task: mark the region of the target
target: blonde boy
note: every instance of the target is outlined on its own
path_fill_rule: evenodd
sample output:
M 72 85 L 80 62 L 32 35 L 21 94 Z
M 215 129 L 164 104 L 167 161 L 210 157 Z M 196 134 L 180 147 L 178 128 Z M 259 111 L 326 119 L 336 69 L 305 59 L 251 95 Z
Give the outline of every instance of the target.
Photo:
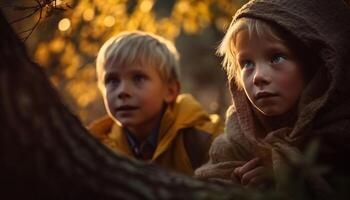
M 98 54 L 96 66 L 98 81 L 98 85 L 103 97 L 108 117 L 98 121 L 91 126 L 91 132 L 112 149 L 129 157 L 150 161 L 164 167 L 182 172 L 191 175 L 194 169 L 207 160 L 207 152 L 212 140 L 220 131 L 219 118 L 215 115 L 211 116 L 204 112 L 198 103 L 188 94 L 179 95 L 180 88 L 179 75 L 178 52 L 172 43 L 161 37 L 153 34 L 137 31 L 132 32 L 124 32 L 110 39 L 103 45 Z

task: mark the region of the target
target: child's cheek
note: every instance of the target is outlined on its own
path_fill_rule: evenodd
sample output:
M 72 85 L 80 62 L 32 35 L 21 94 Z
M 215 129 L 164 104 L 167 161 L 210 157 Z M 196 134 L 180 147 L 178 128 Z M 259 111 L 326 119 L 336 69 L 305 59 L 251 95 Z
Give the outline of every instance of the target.
M 292 81 L 288 78 L 281 78 L 278 83 L 278 85 L 281 89 L 288 90 L 292 89 L 293 87 L 293 81 Z
M 287 70 L 284 74 L 279 77 L 278 83 L 281 88 L 290 89 L 296 88 L 294 87 L 298 85 L 299 85 L 299 77 L 295 74 L 292 72 L 287 72 Z
M 303 88 L 303 82 L 301 78 L 299 76 L 293 75 L 294 76 L 289 76 L 281 77 L 278 82 L 278 86 L 280 90 L 284 90 L 280 92 L 285 92 L 289 93 L 289 96 L 299 96 Z

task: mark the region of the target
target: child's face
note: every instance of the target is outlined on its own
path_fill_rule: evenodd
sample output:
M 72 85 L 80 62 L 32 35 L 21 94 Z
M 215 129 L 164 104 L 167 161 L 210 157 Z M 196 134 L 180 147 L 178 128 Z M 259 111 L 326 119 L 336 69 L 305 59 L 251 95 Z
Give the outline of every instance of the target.
M 300 63 L 292 51 L 287 46 L 284 42 L 263 35 L 259 37 L 255 32 L 249 36 L 248 30 L 242 30 L 236 34 L 236 43 L 232 45 L 238 64 L 241 70 L 241 80 L 246 94 L 253 106 L 263 114 L 269 116 L 278 116 L 289 111 L 296 106 L 304 86 L 304 82 Z
M 130 65 L 123 67 L 107 65 L 102 73 L 100 85 L 106 107 L 108 114 L 119 122 L 123 127 L 127 128 L 135 134 L 144 134 L 144 132 L 150 132 L 156 125 L 162 114 L 162 108 L 164 103 L 169 103 L 175 100 L 178 91 L 176 90 L 178 85 L 174 81 L 170 83 L 166 83 L 162 80 L 158 71 L 155 67 L 146 66 Z

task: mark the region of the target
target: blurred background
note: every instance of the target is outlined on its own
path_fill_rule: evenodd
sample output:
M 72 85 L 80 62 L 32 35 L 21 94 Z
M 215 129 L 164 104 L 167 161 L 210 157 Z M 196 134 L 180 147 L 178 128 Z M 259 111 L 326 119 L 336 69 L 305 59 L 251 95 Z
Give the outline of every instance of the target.
M 19 36 L 25 42 L 29 54 L 45 71 L 55 88 L 56 87 L 65 103 L 80 119 L 86 125 L 105 114 L 105 110 L 101 96 L 97 88 L 95 70 L 95 59 L 100 46 L 110 37 L 126 30 L 142 30 L 158 34 L 174 42 L 180 54 L 182 92 L 189 93 L 196 97 L 209 113 L 216 113 L 224 117 L 227 108 L 231 102 L 225 74 L 221 67 L 221 59 L 215 55 L 216 50 L 233 15 L 237 9 L 247 2 L 246 0 L 78 0 L 1 0 L 1 9 L 5 14 Z

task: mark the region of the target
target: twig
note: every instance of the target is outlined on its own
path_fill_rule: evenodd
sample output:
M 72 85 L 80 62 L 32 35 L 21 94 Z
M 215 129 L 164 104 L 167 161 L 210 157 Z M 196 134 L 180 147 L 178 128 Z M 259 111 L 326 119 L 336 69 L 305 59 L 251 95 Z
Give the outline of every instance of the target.
M 0 8 L 13 8 L 15 10 L 20 10 L 20 11 L 24 10 L 33 9 L 37 8 L 37 6 L 25 6 L 11 5 L 0 5 Z
M 32 28 L 29 34 L 25 37 L 23 41 L 25 42 L 30 36 L 36 28 L 41 20 L 42 16 L 42 9 L 43 11 L 42 6 L 38 0 L 35 0 L 38 4 L 40 7 L 40 13 L 39 18 L 36 23 Z
M 18 34 L 23 34 L 24 33 L 32 30 L 32 28 L 26 30 L 24 30 L 17 33 Z
M 38 26 L 43 17 L 43 10 L 47 11 L 46 12 L 46 17 L 49 17 L 55 10 L 62 11 L 66 11 L 68 7 L 69 8 L 73 8 L 67 3 L 57 4 L 57 0 L 34 0 L 37 4 L 32 6 L 12 5 L 1 5 L 0 7 L 3 8 L 12 8 L 17 11 L 20 11 L 31 10 L 31 12 L 20 18 L 14 20 L 9 24 L 14 24 L 22 21 L 34 15 L 39 11 L 39 18 L 31 29 L 23 30 L 17 33 L 19 35 L 29 32 L 28 35 L 25 36 L 23 40 L 26 41 Z
M 9 23 L 12 24 L 13 24 L 23 20 L 29 17 L 30 17 L 36 13 L 40 8 L 41 7 L 35 7 L 35 10 L 31 13 L 25 16 L 15 20 Z

